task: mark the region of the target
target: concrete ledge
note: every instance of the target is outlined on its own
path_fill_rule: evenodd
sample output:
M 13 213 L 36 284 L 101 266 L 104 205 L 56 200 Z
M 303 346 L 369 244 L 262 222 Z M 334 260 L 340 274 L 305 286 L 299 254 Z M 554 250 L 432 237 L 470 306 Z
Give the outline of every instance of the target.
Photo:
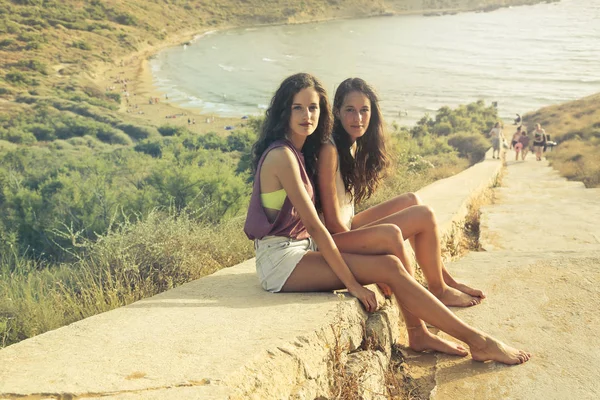
M 145 300 L 80 321 L 0 350 L 0 398 L 69 398 L 75 396 L 90 398 L 155 399 L 221 399 L 306 398 L 329 397 L 336 367 L 335 352 L 345 354 L 360 347 L 367 335 L 373 336 L 383 351 L 375 357 L 389 360 L 391 344 L 399 341 L 398 309 L 388 301 L 383 310 L 368 317 L 356 299 L 331 293 L 275 294 L 264 292 L 258 284 L 253 259 Z M 443 233 L 448 235 L 457 220 L 464 219 L 470 199 L 492 183 L 501 169 L 499 160 L 487 160 L 453 177 L 436 182 L 418 192 L 426 204 L 434 208 Z

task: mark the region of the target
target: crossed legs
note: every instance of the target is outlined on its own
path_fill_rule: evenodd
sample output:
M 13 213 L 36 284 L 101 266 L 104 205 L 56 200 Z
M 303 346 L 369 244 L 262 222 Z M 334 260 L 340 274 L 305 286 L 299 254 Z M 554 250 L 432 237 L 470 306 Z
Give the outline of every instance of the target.
M 422 205 L 418 196 L 412 193 L 407 193 L 368 209 L 357 214 L 352 221 L 352 232 L 384 224 L 391 224 L 397 226 L 401 231 L 402 238 L 408 238 L 414 250 L 417 261 L 421 268 L 427 281 L 429 290 L 447 306 L 470 306 L 479 304 L 485 295 L 481 290 L 475 289 L 456 281 L 448 272 L 441 258 L 441 252 L 440 237 L 435 216 L 430 207 Z M 349 234 L 349 232 L 333 235 L 334 239 L 342 251 L 363 254 L 374 254 L 356 250 L 381 242 L 388 243 L 385 231 L 376 231 L 345 243 L 338 243 L 338 237 Z M 414 271 L 408 259 L 401 259 L 410 275 L 414 275 Z M 398 255 L 396 252 L 378 253 Z

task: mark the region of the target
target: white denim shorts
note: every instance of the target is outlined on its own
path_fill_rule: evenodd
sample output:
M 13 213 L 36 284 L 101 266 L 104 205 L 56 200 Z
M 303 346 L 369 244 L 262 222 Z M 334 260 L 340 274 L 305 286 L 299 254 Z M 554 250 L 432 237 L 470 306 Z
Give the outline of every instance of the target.
M 262 239 L 255 239 L 256 261 L 256 267 L 258 278 L 264 290 L 271 292 L 279 292 L 282 288 L 296 266 L 308 251 L 316 251 L 316 245 L 312 238 L 298 240 L 286 237 L 276 236 L 267 236 Z

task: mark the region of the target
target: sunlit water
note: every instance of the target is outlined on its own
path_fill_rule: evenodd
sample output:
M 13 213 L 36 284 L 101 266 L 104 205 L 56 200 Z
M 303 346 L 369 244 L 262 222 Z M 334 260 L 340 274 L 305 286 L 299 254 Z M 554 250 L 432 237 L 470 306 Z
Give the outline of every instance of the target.
M 276 26 L 213 32 L 198 38 L 189 46 L 170 48 L 160 53 L 151 62 L 155 83 L 172 101 L 219 115 L 237 116 L 262 114 L 279 83 L 288 75 L 301 71 L 312 72 L 324 82 L 332 99 L 337 84 L 349 76 L 362 77 L 376 87 L 381 97 L 384 115 L 403 124 L 412 124 L 426 113 L 433 113 L 443 105 L 455 106 L 479 99 L 498 102 L 499 113 L 505 120 L 511 120 L 515 113 L 524 113 L 545 106 L 583 97 L 600 91 L 600 0 L 563 0 L 558 3 L 542 4 L 501 9 L 488 13 L 465 13 L 435 17 L 401 16 L 332 21 L 323 23 Z

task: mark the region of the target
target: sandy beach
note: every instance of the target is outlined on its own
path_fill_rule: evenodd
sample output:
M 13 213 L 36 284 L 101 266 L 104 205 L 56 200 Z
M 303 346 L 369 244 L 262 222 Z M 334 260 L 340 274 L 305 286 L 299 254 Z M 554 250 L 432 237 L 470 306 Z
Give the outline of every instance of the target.
M 118 60 L 111 64 L 98 65 L 93 81 L 101 90 L 121 94 L 121 105 L 118 112 L 126 119 L 134 119 L 141 124 L 159 127 L 164 125 L 185 126 L 192 132 L 200 134 L 211 132 L 226 135 L 229 131 L 224 127 L 241 127 L 244 121 L 239 117 L 221 117 L 217 115 L 203 113 L 201 109 L 182 107 L 168 98 L 168 93 L 159 90 L 154 83 L 149 64 L 149 57 L 168 47 L 177 46 L 190 40 L 194 37 L 202 34 L 204 32 L 196 32 L 178 35 L 170 38 L 159 46 L 151 47 Z

